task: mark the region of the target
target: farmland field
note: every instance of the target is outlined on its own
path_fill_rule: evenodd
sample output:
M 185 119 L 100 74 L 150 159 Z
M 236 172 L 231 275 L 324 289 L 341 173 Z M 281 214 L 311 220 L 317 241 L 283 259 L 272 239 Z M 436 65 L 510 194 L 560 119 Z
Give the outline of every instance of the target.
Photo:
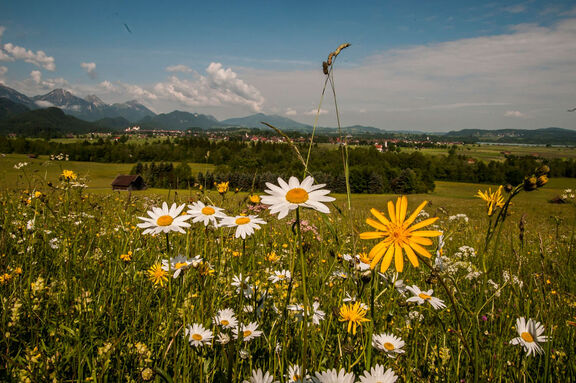
M 376 366 L 392 369 L 402 382 L 540 381 L 565 382 L 576 380 L 576 292 L 574 249 L 575 203 L 569 192 L 561 205 L 548 202 L 576 185 L 575 179 L 553 179 L 532 191 L 519 190 L 488 241 L 487 230 L 507 205 L 497 202 L 490 211 L 486 202 L 474 195 L 488 186 L 438 181 L 434 193 L 407 195 L 407 213 L 397 195 L 353 195 L 349 211 L 345 195 L 333 195 L 337 200 L 323 202 L 329 213 L 318 212 L 322 207 L 290 209 L 285 219 L 241 192 L 202 190 L 112 192 L 108 185 L 117 173 L 127 173 L 133 165 L 50 161 L 11 155 L 0 158 L 0 225 L 0 288 L 2 299 L 0 352 L 3 358 L 0 381 L 189 381 L 200 382 L 249 380 L 253 370 L 269 371 L 280 382 L 304 381 L 328 369 L 343 370 L 358 377 Z M 376 261 L 372 249 L 385 238 L 413 238 L 417 256 L 403 248 L 403 266 L 398 265 L 398 250 L 391 251 L 394 261 L 382 270 L 384 260 Z M 190 205 L 195 200 L 215 208 L 192 210 L 190 214 L 157 209 L 163 202 Z M 149 228 L 171 227 L 182 221 L 182 232 L 147 234 L 141 216 L 153 221 Z M 290 184 L 292 201 L 298 201 L 308 184 Z M 209 222 L 218 207 L 229 217 L 216 227 Z M 256 216 L 265 221 L 252 231 L 241 231 L 246 223 L 258 222 Z M 87 188 L 74 187 L 75 177 L 87 177 Z M 418 215 L 410 216 L 425 199 L 429 202 Z M 193 172 L 211 170 L 204 165 L 194 164 Z M 382 215 L 406 226 L 392 226 Z M 30 163 L 17 170 L 13 167 L 20 162 Z M 207 219 L 195 223 L 189 215 Z M 414 232 L 404 230 L 412 224 Z

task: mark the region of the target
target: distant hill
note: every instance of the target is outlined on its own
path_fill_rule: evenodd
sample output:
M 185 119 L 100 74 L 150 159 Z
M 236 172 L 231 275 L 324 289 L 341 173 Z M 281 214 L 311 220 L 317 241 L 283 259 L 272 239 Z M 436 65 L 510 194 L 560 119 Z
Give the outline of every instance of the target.
M 24 113 L 31 110 L 22 104 L 14 102 L 7 98 L 0 97 L 0 120 L 7 118 L 13 117 L 19 114 Z
M 240 118 L 233 118 L 221 121 L 220 124 L 227 126 L 233 126 L 264 129 L 267 127 L 260 122 L 265 122 L 283 130 L 297 130 L 310 131 L 312 130 L 312 126 L 300 123 L 285 117 L 274 115 L 267 115 L 260 113 Z
M 133 125 L 130 121 L 123 117 L 116 117 L 114 118 L 108 117 L 93 122 L 93 124 L 99 127 L 108 129 L 117 130 L 123 130 Z
M 166 114 L 161 114 L 154 116 L 148 116 L 139 121 L 139 125 L 144 129 L 176 130 L 184 130 L 194 128 L 208 129 L 221 126 L 220 124 L 213 116 L 201 114 L 178 111 L 174 111 Z
M 15 103 L 21 104 L 25 106 L 29 109 L 36 109 L 39 107 L 35 104 L 34 100 L 23 94 L 11 88 L 7 87 L 0 83 L 0 97 L 6 98 Z
M 480 142 L 503 143 L 555 145 L 576 145 L 576 131 L 554 127 L 550 127 L 534 130 L 512 129 L 491 130 L 471 129 L 466 129 L 458 131 L 451 131 L 445 134 L 443 138 L 459 140 L 467 142 Z
M 28 111 L 0 121 L 0 134 L 4 135 L 11 133 L 25 136 L 36 137 L 55 137 L 64 135 L 69 133 L 78 134 L 83 134 L 98 131 L 108 131 L 112 130 L 108 128 L 102 129 L 92 123 L 81 120 L 74 117 L 66 115 L 62 110 L 51 106 L 50 108 Z

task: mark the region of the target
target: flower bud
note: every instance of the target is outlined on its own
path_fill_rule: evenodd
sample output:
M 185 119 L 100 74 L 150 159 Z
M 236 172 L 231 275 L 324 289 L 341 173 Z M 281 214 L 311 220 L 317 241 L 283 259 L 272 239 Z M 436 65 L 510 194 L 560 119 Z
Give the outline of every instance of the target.
M 545 165 L 543 165 L 539 167 L 535 170 L 536 177 L 537 175 L 538 177 L 543 175 L 547 175 L 550 171 L 550 170 L 549 166 Z
M 532 176 L 526 177 L 525 177 L 523 186 L 525 191 L 532 191 L 536 189 L 537 187 L 537 179 L 533 174 Z
M 548 177 L 546 175 L 542 175 L 537 178 L 537 186 L 540 187 L 544 186 L 548 181 Z

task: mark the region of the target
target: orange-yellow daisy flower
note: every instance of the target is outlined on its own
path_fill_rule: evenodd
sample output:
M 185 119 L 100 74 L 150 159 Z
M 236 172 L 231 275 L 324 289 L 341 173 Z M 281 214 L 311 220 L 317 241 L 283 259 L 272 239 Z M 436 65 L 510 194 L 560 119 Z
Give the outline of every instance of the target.
M 347 330 L 349 334 L 351 330 L 354 336 L 358 325 L 361 326 L 363 322 L 371 321 L 365 317 L 367 312 L 363 305 L 359 302 L 355 302 L 354 304 L 343 304 L 340 308 L 339 315 L 340 313 L 339 321 L 344 322 L 348 322 Z
M 404 264 L 403 252 L 405 252 L 408 258 L 414 267 L 419 267 L 419 262 L 416 253 L 428 258 L 432 256 L 424 246 L 429 246 L 433 243 L 428 237 L 439 237 L 443 232 L 431 230 L 418 230 L 435 222 L 439 217 L 426 219 L 410 226 L 428 202 L 421 203 L 407 219 L 407 198 L 403 196 L 398 198 L 396 205 L 390 200 L 387 206 L 390 219 L 386 218 L 381 212 L 374 208 L 370 211 L 378 220 L 367 218 L 366 223 L 379 231 L 360 233 L 360 239 L 384 239 L 373 247 L 368 256 L 371 260 L 370 266 L 373 270 L 382 259 L 380 270 L 384 273 L 389 267 L 394 257 L 397 272 L 402 272 Z

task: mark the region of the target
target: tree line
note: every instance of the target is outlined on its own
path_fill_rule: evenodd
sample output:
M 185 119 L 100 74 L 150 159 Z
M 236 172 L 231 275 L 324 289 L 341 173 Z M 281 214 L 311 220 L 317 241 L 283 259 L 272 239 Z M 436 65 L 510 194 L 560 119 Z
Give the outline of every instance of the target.
M 247 143 L 240 140 L 229 140 L 213 141 L 203 137 L 172 138 L 157 142 L 134 143 L 130 141 L 103 139 L 68 143 L 20 138 L 14 139 L 0 136 L 0 152 L 47 155 L 61 153 L 67 154 L 70 160 L 121 163 L 135 163 L 134 174 L 141 174 L 149 186 L 164 187 L 184 187 L 198 183 L 209 187 L 215 182 L 229 180 L 231 186 L 246 190 L 264 190 L 266 182 L 275 182 L 277 177 L 303 176 L 304 166 L 287 143 Z M 572 159 L 549 159 L 526 157 L 507 156 L 504 161 L 476 161 L 467 156 L 457 153 L 455 148 L 449 149 L 445 155 L 425 155 L 418 151 L 409 153 L 402 151 L 379 152 L 372 146 L 348 147 L 348 160 L 351 191 L 355 193 L 417 193 L 433 191 L 435 180 L 498 184 L 517 184 L 538 165 L 547 164 L 551 169 L 551 177 L 576 177 L 576 161 Z M 346 190 L 341 146 L 315 145 L 312 149 L 308 167 L 318 182 L 324 183 L 335 192 L 342 192 Z M 192 174 L 187 162 L 212 164 L 216 166 L 212 174 Z M 296 145 L 305 158 L 308 145 Z

